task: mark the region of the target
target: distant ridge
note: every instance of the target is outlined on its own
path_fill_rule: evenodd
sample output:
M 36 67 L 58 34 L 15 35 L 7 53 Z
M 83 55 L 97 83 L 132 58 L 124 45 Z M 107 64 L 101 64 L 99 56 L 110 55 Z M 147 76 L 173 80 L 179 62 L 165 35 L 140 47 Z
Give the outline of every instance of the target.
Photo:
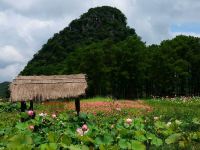
M 10 90 L 8 90 L 10 82 L 3 82 L 1 83 L 0 84 L 0 98 L 8 98 L 9 97 L 9 93 L 8 95 L 9 91 Z

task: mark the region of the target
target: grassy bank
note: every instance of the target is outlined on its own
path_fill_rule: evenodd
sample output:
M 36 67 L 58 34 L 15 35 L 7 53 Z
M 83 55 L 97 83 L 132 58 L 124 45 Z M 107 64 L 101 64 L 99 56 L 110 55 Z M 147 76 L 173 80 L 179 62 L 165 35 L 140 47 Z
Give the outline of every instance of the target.
M 184 100 L 180 98 L 175 98 L 177 99 L 150 99 L 145 101 L 146 105 L 147 104 L 154 108 L 153 109 L 152 115 L 158 116 L 162 116 L 165 120 L 169 120 L 173 118 L 186 120 L 190 121 L 194 118 L 200 118 L 200 100 L 199 98 L 191 99 L 186 99 Z

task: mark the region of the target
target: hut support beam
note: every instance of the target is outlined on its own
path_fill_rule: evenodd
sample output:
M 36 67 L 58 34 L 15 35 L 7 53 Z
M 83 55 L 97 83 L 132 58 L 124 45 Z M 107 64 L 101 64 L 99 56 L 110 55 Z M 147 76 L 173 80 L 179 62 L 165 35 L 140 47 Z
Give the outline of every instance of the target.
M 21 101 L 21 112 L 25 112 L 26 108 L 27 110 L 26 102 L 25 101 Z
M 32 101 L 31 99 L 30 104 L 29 110 L 33 110 L 33 99 Z
M 21 101 L 21 112 L 25 112 L 27 108 L 26 103 L 25 101 Z M 24 122 L 25 120 L 25 119 L 21 117 L 21 122 Z
M 79 116 L 80 110 L 80 100 L 81 99 L 77 98 L 75 100 L 75 107 L 77 114 L 77 116 Z

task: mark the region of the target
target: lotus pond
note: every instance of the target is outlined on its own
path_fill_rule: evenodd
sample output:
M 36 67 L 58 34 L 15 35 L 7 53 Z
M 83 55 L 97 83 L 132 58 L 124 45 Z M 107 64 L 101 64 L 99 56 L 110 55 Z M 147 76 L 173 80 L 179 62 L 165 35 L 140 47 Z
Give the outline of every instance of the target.
M 59 149 L 74 150 L 91 150 L 95 149 L 106 150 L 132 149 L 137 150 L 149 150 L 160 149 L 165 150 L 188 149 L 195 150 L 200 148 L 200 99 L 196 97 L 191 98 L 187 98 L 175 98 L 171 99 L 167 98 L 161 98 L 145 100 L 127 101 L 128 100 L 114 101 L 112 99 L 104 98 L 100 98 L 81 100 L 81 104 L 82 112 L 78 118 L 74 110 L 73 102 L 60 102 L 38 103 L 34 105 L 34 111 L 37 113 L 35 119 L 31 119 L 32 112 L 28 112 L 20 113 L 20 108 L 19 104 L 14 104 L 2 102 L 0 104 L 0 149 L 23 150 L 23 149 L 30 150 L 36 149 L 41 150 L 55 150 Z M 27 122 L 20 122 L 21 117 L 26 118 Z

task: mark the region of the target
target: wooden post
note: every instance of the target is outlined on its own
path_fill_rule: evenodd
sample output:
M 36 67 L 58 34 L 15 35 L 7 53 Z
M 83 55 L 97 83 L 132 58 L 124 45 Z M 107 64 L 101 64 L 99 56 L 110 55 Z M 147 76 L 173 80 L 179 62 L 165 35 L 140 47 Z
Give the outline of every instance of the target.
M 79 116 L 80 110 L 80 100 L 81 99 L 77 98 L 75 100 L 75 108 L 78 116 Z
M 26 102 L 25 101 L 21 101 L 21 112 L 25 112 L 26 108 L 27 110 Z M 21 118 L 21 122 L 24 122 L 26 120 L 23 118 Z
M 25 112 L 26 108 L 27 110 L 26 102 L 25 101 L 21 101 L 21 112 Z
M 29 110 L 32 110 L 33 112 L 33 100 L 30 100 L 30 105 Z M 31 116 L 32 120 L 33 118 L 34 120 L 36 115 L 35 110 L 33 116 Z
M 31 99 L 30 104 L 29 110 L 33 110 L 33 99 L 32 101 Z

